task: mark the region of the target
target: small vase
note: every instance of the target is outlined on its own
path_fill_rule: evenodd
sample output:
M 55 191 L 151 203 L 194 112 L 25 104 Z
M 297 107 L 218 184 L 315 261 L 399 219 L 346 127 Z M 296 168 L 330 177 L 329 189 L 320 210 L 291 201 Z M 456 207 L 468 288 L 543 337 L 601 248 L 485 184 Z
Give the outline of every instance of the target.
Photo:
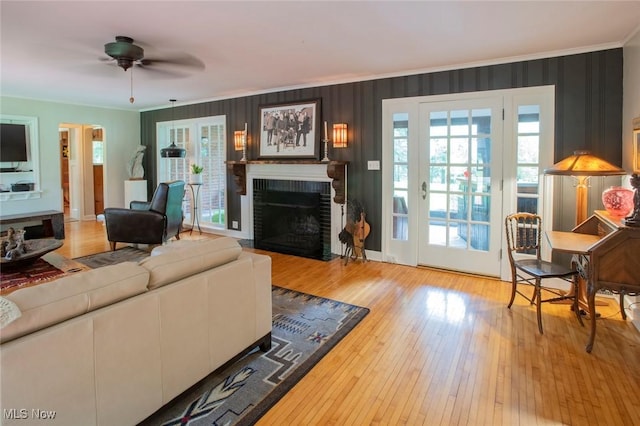
M 190 183 L 195 184 L 202 184 L 202 174 L 191 174 L 191 178 Z
M 618 186 L 613 186 L 602 192 L 602 200 L 605 208 L 610 215 L 621 217 L 627 216 L 634 208 L 633 200 L 634 192 L 630 189 Z

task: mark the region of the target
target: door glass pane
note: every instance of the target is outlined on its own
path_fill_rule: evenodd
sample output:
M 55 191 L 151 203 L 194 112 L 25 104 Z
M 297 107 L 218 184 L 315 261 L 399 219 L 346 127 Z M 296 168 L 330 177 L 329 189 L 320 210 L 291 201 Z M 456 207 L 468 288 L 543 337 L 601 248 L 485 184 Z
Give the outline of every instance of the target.
M 431 138 L 430 147 L 430 163 L 447 163 L 447 144 L 448 140 L 443 138 Z
M 408 159 L 409 155 L 408 150 L 408 140 L 409 134 L 407 113 L 394 113 L 393 118 L 393 188 L 394 194 L 392 212 L 392 239 L 408 241 L 409 233 L 408 218 L 409 214 L 408 191 Z
M 451 111 L 450 116 L 451 123 L 450 128 L 449 134 L 452 136 L 467 136 L 470 134 L 469 123 L 469 110 L 461 110 L 459 111 Z
M 472 210 L 471 219 L 474 221 L 483 221 L 488 222 L 490 217 L 490 211 L 489 196 L 476 196 L 471 197 L 472 201 Z
M 407 163 L 408 143 L 408 139 L 400 137 L 395 139 L 394 150 L 394 162 Z
M 393 239 L 406 240 L 408 237 L 408 191 L 394 191 L 393 206 Z
M 404 164 L 398 164 L 394 166 L 394 188 L 401 188 L 405 189 L 408 188 L 408 165 Z
M 430 169 L 429 181 L 430 181 L 432 191 L 437 190 L 443 191 L 446 190 L 447 178 L 447 168 L 443 166 L 431 166 Z
M 446 245 L 446 227 L 447 223 L 443 221 L 439 221 L 431 220 L 429 223 L 429 244 L 434 245 L 439 245 L 443 246 Z
M 489 232 L 489 225 L 485 224 L 470 224 L 470 244 L 472 249 L 480 250 L 484 251 L 488 250 Z
M 449 217 L 452 219 L 466 220 L 468 216 L 468 201 L 467 203 L 468 196 L 465 194 L 453 194 L 449 196 L 450 204 Z
M 469 160 L 469 138 L 451 138 L 450 157 L 450 163 L 462 163 L 466 164 Z
M 435 193 L 433 192 L 429 194 L 430 213 L 430 217 L 439 218 L 444 218 L 448 209 L 447 208 L 447 199 L 446 194 L 442 193 Z
M 491 174 L 490 162 L 491 138 L 491 109 L 484 109 L 430 112 L 429 121 L 429 154 L 430 159 L 429 172 L 429 243 L 456 248 L 468 248 L 489 251 L 489 234 Z
M 516 177 L 517 191 L 517 211 L 522 212 L 538 213 L 539 184 L 540 168 L 539 161 L 540 139 L 540 109 L 539 105 L 522 105 L 518 107 L 517 162 Z

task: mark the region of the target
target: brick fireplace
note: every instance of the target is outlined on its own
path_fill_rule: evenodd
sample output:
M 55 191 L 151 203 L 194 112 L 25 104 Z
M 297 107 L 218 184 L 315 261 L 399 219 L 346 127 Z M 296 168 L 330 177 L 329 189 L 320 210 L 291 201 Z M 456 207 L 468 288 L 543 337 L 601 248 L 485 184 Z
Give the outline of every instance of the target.
M 312 258 L 320 260 L 331 260 L 331 190 L 329 182 L 319 182 L 295 180 L 253 179 L 253 217 L 254 247 L 261 249 Z
M 328 177 L 326 164 L 261 163 L 247 164 L 247 201 L 249 205 L 249 229 L 256 248 L 313 258 L 323 260 L 330 260 L 333 254 L 341 254 L 341 245 L 337 237 L 343 226 L 342 206 L 332 201 L 336 191 L 331 186 L 332 179 Z

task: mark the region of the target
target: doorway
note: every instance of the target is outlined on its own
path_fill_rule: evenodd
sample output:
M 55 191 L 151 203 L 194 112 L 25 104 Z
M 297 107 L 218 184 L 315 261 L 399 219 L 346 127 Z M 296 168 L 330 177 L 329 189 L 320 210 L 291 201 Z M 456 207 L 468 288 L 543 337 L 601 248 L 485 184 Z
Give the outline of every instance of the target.
M 543 169 L 553 163 L 554 110 L 554 86 L 383 100 L 383 221 L 382 256 L 385 261 L 410 265 L 422 265 L 503 278 L 509 275 L 508 261 L 500 255 L 505 250 L 502 219 L 508 214 L 523 208 L 546 216 L 545 226 L 551 227 L 551 200 L 545 200 L 544 192 L 551 189 L 541 185 Z
M 64 213 L 65 221 L 94 220 L 104 209 L 105 179 L 104 130 L 101 126 L 66 123 L 60 123 L 59 128 L 59 149 L 61 173 L 61 209 Z

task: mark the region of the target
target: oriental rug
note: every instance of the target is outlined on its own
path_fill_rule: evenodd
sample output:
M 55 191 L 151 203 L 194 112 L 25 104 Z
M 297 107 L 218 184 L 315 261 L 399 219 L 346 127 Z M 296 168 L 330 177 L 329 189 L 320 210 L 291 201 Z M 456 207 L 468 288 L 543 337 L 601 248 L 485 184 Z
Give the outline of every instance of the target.
M 274 405 L 369 313 L 369 309 L 279 287 L 272 286 L 273 311 L 272 346 L 266 354 L 257 349 L 234 363 L 214 372 L 166 405 L 138 426 L 175 425 L 233 425 L 240 426 L 253 424 Z
M 37 283 L 49 281 L 65 272 L 57 268 L 42 258 L 38 258 L 31 264 L 18 268 L 4 268 L 0 270 L 0 290 L 1 294 L 5 294 L 16 289 Z

